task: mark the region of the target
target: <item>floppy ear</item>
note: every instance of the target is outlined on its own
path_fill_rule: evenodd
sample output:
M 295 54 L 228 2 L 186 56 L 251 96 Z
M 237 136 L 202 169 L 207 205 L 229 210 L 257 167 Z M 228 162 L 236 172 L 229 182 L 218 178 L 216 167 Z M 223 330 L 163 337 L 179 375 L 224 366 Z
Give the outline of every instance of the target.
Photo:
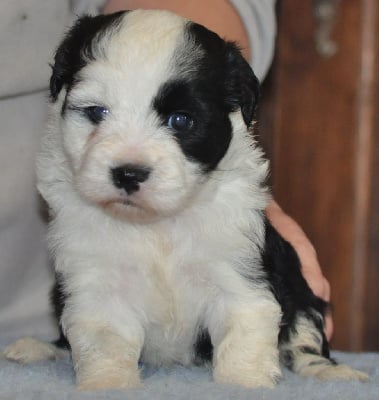
M 93 60 L 98 56 L 97 51 L 100 47 L 96 48 L 94 38 L 102 39 L 100 35 L 108 31 L 108 29 L 117 29 L 125 11 L 107 15 L 99 15 L 94 17 L 88 16 L 81 17 L 68 32 L 56 51 L 54 62 L 52 69 L 52 75 L 50 79 L 50 98 L 55 102 L 64 85 L 71 86 L 74 82 L 76 73 L 85 66 L 89 61 Z
M 226 101 L 229 107 L 234 111 L 240 108 L 244 121 L 247 126 L 250 126 L 254 118 L 259 96 L 259 82 L 250 66 L 242 55 L 238 47 L 233 42 L 227 42 L 226 45 L 226 89 Z
M 75 74 L 86 65 L 85 56 L 87 52 L 86 50 L 90 45 L 94 33 L 91 30 L 93 18 L 88 16 L 86 16 L 77 20 L 73 26 L 68 32 L 56 51 L 54 62 L 52 69 L 52 74 L 50 80 L 50 97 L 54 102 L 57 98 L 64 85 L 70 86 L 73 83 Z

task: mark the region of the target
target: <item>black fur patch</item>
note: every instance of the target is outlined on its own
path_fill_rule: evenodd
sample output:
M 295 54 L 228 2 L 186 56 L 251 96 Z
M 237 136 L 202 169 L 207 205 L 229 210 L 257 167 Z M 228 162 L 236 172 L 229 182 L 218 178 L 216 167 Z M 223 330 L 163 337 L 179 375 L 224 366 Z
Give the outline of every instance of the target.
M 205 362 L 211 361 L 213 356 L 213 345 L 212 345 L 210 336 L 208 330 L 204 329 L 199 332 L 196 343 L 194 348 L 195 350 L 196 361 L 194 362 L 197 364 L 202 364 Z
M 184 53 L 182 57 L 177 60 L 178 76 L 181 76 L 181 68 L 188 69 L 187 65 L 182 65 L 183 59 L 193 64 L 191 73 L 187 73 L 184 78 L 167 82 L 162 86 L 153 103 L 153 107 L 161 117 L 162 123 L 166 123 L 169 115 L 174 112 L 185 112 L 194 118 L 194 127 L 186 134 L 177 134 L 176 137 L 185 155 L 190 159 L 200 163 L 205 172 L 213 171 L 226 152 L 232 136 L 232 127 L 229 117 L 229 113 L 240 108 L 246 124 L 250 125 L 253 119 L 258 93 L 258 82 L 252 70 L 235 45 L 224 41 L 216 34 L 197 24 L 191 23 L 187 25 L 186 35 L 188 43 L 194 42 L 197 47 L 196 54 L 192 57 Z M 193 51 L 193 46 L 188 47 Z
M 221 98 L 228 113 L 236 110 L 240 108 L 246 125 L 250 126 L 254 118 L 259 96 L 259 82 L 247 61 L 245 60 L 236 44 L 232 42 L 227 42 L 223 40 L 215 33 L 209 30 L 203 26 L 195 23 L 190 23 L 188 29 L 189 39 L 194 41 L 205 53 L 202 58 L 199 70 L 201 76 L 205 75 L 206 79 L 210 81 L 206 88 L 212 91 L 216 89 L 220 91 L 218 94 L 222 94 Z
M 281 328 L 279 336 L 279 344 L 289 341 L 291 332 L 296 332 L 296 318 L 299 314 L 311 320 L 322 337 L 321 347 L 323 356 L 329 359 L 329 351 L 328 344 L 323 329 L 323 321 L 317 317 L 316 313 L 323 317 L 327 308 L 327 303 L 313 294 L 302 274 L 300 261 L 294 249 L 288 242 L 284 240 L 266 219 L 266 230 L 265 247 L 262 257 L 265 270 L 274 295 L 281 306 L 283 314 L 281 324 Z
M 100 15 L 93 17 L 85 16 L 77 20 L 74 26 L 70 29 L 65 38 L 56 51 L 53 68 L 53 72 L 50 81 L 50 96 L 53 102 L 57 99 L 59 93 L 65 84 L 69 87 L 73 85 L 77 73 L 85 66 L 88 60 L 94 60 L 93 49 L 93 42 L 95 37 L 105 32 L 109 29 L 117 30 L 125 11 L 107 15 Z
M 63 276 L 59 273 L 55 273 L 55 283 L 51 292 L 50 296 L 51 304 L 52 302 L 55 317 L 59 325 L 60 334 L 59 339 L 53 342 L 57 347 L 64 348 L 70 348 L 69 344 L 61 329 L 60 322 L 65 304 L 67 300 L 67 296 L 64 292 L 63 288 L 64 282 Z
M 231 140 L 232 130 L 231 124 L 226 111 L 222 108 L 219 98 L 216 103 L 217 91 L 211 92 L 204 87 L 201 80 L 195 78 L 191 82 L 175 81 L 166 83 L 161 89 L 154 101 L 154 108 L 158 113 L 161 118 L 163 124 L 166 124 L 168 116 L 172 113 L 178 111 L 186 112 L 193 118 L 194 122 L 193 128 L 188 132 L 184 134 L 175 134 L 178 142 L 184 154 L 191 160 L 201 163 L 205 172 L 208 172 L 214 169 L 225 154 Z

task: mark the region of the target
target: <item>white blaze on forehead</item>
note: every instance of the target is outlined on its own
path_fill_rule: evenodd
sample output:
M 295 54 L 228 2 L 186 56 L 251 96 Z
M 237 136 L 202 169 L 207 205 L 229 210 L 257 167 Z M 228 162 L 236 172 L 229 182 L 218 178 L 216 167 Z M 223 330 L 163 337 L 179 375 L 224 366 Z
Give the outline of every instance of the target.
M 126 13 L 121 25 L 120 30 L 118 34 L 117 43 L 114 42 L 115 50 L 110 44 L 109 51 L 109 55 L 114 50 L 118 52 L 120 46 L 127 48 L 130 51 L 134 51 L 133 56 L 140 60 L 146 58 L 146 60 L 152 61 L 158 57 L 163 52 L 167 52 L 168 49 L 175 49 L 178 37 L 182 36 L 184 27 L 188 20 L 175 14 L 165 11 L 136 10 L 131 12 Z
M 160 86 L 174 75 L 174 59 L 175 53 L 184 40 L 184 28 L 187 20 L 168 12 L 137 10 L 126 14 L 121 24 L 119 31 L 111 36 L 111 40 L 104 40 L 106 48 L 104 49 L 105 59 L 100 59 L 95 68 L 107 68 L 106 76 L 108 80 L 113 78 L 114 82 L 110 86 L 108 82 L 104 83 L 114 91 L 118 91 L 123 98 L 126 94 L 133 97 L 134 104 L 141 106 L 146 106 L 151 103 L 152 98 L 156 95 Z M 114 70 L 109 74 L 109 69 Z M 104 79 L 99 78 L 100 82 Z

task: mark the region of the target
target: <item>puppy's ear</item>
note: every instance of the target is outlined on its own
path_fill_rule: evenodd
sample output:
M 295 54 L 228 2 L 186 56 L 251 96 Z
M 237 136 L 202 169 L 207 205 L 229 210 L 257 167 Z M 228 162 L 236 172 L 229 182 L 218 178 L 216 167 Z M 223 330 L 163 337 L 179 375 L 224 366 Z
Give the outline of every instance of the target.
M 86 16 L 80 18 L 68 32 L 56 51 L 54 62 L 52 69 L 52 75 L 50 79 L 50 96 L 52 101 L 56 101 L 57 97 L 64 86 L 70 87 L 75 81 L 75 76 L 86 64 L 100 55 L 101 51 L 100 43 L 104 38 L 105 34 L 117 30 L 120 24 L 121 19 L 125 12 L 123 11 L 117 13 L 106 15 L 99 15 L 94 17 Z
M 259 96 L 259 84 L 258 80 L 250 66 L 244 58 L 236 45 L 231 42 L 227 42 L 225 50 L 226 64 L 226 73 L 227 77 L 226 82 L 226 100 L 227 104 L 233 111 L 240 108 L 244 121 L 247 126 L 250 126 L 254 118 Z
M 85 47 L 85 26 L 91 26 L 91 17 L 85 16 L 85 17 L 78 19 L 72 28 L 68 32 L 56 51 L 52 68 L 52 74 L 50 80 L 50 99 L 55 102 L 64 85 L 70 86 L 73 82 L 75 73 L 79 71 L 85 64 L 82 52 Z

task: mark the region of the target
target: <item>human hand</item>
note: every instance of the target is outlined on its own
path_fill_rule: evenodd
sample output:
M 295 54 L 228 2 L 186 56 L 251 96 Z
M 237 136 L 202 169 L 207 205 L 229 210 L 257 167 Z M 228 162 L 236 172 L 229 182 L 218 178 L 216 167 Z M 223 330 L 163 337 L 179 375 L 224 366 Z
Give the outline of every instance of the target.
M 285 239 L 292 245 L 297 253 L 301 263 L 303 275 L 314 294 L 329 303 L 330 299 L 330 285 L 323 274 L 319 263 L 315 249 L 301 228 L 292 218 L 285 214 L 278 204 L 272 200 L 266 210 L 266 214 L 272 225 L 281 235 Z M 328 340 L 331 339 L 333 332 L 333 322 L 331 313 L 328 310 L 325 321 L 325 333 Z

